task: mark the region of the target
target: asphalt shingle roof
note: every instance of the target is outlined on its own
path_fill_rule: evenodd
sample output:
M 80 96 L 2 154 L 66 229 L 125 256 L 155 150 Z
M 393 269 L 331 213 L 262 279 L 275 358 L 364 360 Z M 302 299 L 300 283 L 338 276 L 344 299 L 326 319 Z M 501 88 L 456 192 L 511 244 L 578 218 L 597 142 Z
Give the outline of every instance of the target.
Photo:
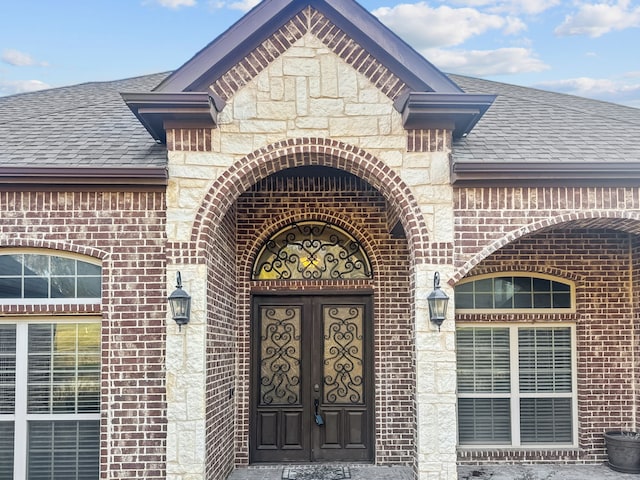
M 131 167 L 140 168 L 166 166 L 166 148 L 156 143 L 132 113 L 120 96 L 120 92 L 131 91 L 149 91 L 164 79 L 167 73 L 108 82 L 95 82 L 4 97 L 0 97 L 0 167 L 105 167 L 110 168 Z
M 574 162 L 578 163 L 597 162 L 640 162 L 640 109 L 574 96 L 456 75 L 449 75 L 466 93 L 498 94 L 496 100 L 467 137 L 454 143 L 454 157 L 456 162 Z
M 164 167 L 166 163 L 166 148 L 156 143 L 132 113 L 120 96 L 120 92 L 148 92 L 160 83 L 168 74 L 157 74 L 109 82 L 90 83 L 0 98 L 0 167 L 137 167 Z M 451 74 L 452 79 L 467 93 L 498 94 L 497 99 L 468 136 L 454 143 L 454 160 L 458 162 L 640 162 L 640 109 L 573 96 Z

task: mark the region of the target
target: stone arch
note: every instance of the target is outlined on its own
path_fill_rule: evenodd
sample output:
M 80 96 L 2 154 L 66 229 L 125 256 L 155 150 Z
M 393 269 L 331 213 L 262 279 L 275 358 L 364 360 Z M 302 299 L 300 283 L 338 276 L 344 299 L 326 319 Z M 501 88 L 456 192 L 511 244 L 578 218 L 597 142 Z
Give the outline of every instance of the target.
M 385 163 L 358 147 L 334 140 L 322 138 L 299 138 L 284 140 L 255 151 L 235 163 L 213 183 L 205 197 L 195 217 L 191 237 L 199 254 L 206 249 L 207 237 L 211 237 L 211 229 L 224 218 L 225 214 L 241 194 L 262 179 L 284 169 L 309 165 L 333 167 L 353 174 L 366 181 L 379 191 L 388 202 L 397 208 L 400 221 L 404 229 L 411 254 L 416 263 L 424 262 L 428 249 L 428 237 L 426 223 L 418 204 L 407 184 Z
M 501 248 L 526 235 L 547 229 L 557 225 L 571 223 L 582 228 L 607 228 L 620 230 L 635 234 L 640 235 L 640 212 L 632 211 L 597 210 L 591 211 L 570 212 L 540 220 L 521 227 L 492 242 L 479 252 L 456 271 L 448 283 L 453 286 L 484 259 Z
M 335 225 L 343 229 L 353 235 L 361 244 L 369 259 L 374 274 L 380 271 L 381 262 L 377 252 L 367 235 L 356 225 L 349 221 L 349 219 L 343 215 L 331 211 L 323 212 L 315 212 L 309 212 L 297 213 L 274 218 L 272 223 L 261 233 L 243 253 L 239 259 L 238 265 L 241 266 L 240 275 L 244 275 L 248 278 L 256 256 L 264 242 L 274 234 L 292 223 L 300 221 L 313 220 L 324 221 Z

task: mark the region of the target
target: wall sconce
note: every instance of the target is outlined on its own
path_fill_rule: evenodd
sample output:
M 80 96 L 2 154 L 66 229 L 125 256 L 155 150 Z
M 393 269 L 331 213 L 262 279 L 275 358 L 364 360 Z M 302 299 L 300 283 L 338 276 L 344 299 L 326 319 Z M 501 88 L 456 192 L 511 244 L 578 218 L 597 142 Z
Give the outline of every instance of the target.
M 174 320 L 179 326 L 179 331 L 181 331 L 181 327 L 189 322 L 190 318 L 190 308 L 191 298 L 182 288 L 181 274 L 178 271 L 177 276 L 177 281 L 176 290 L 174 290 L 168 298 L 169 304 L 171 308 L 172 316 Z
M 429 294 L 427 298 L 429 306 L 430 316 L 431 321 L 438 326 L 438 332 L 442 324 L 446 317 L 446 313 L 449 297 L 440 289 L 440 276 L 437 271 L 434 275 L 434 290 Z

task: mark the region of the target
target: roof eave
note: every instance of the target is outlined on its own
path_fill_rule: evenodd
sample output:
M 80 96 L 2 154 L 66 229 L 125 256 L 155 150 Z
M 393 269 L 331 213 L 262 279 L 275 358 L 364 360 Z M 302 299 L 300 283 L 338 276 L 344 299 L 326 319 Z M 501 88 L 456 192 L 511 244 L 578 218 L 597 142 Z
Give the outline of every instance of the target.
M 497 185 L 546 185 L 557 184 L 566 185 L 571 184 L 594 185 L 612 184 L 619 185 L 637 185 L 640 181 L 640 164 L 633 162 L 559 162 L 555 163 L 541 162 L 454 162 L 451 167 L 451 181 L 455 186 L 480 185 L 486 186 Z
M 404 128 L 411 129 L 444 128 L 452 130 L 453 138 L 457 139 L 468 135 L 479 120 L 494 102 L 496 95 L 455 93 L 417 92 L 410 92 L 406 98 L 401 100 L 396 106 L 402 114 Z
M 103 168 L 89 167 L 65 167 L 54 166 L 50 167 L 0 167 L 0 190 L 13 189 L 21 189 L 26 186 L 51 187 L 81 187 L 94 188 L 98 187 L 121 188 L 141 187 L 154 189 L 158 188 L 165 189 L 168 182 L 168 173 L 166 167 L 148 167 L 144 168 L 134 167 Z
M 122 97 L 133 113 L 156 141 L 160 143 L 166 144 L 166 135 L 165 122 L 170 121 L 177 123 L 199 124 L 213 127 L 217 126 L 217 115 L 224 107 L 225 103 L 222 99 L 211 93 L 201 92 L 181 92 L 175 93 L 153 92 L 145 92 L 143 93 L 121 93 Z

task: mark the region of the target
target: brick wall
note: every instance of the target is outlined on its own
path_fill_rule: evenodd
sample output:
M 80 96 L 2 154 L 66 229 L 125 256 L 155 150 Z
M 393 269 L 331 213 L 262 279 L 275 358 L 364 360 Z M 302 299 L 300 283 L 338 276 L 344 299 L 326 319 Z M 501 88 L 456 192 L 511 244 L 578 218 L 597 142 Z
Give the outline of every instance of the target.
M 259 182 L 240 197 L 237 203 L 238 227 L 238 287 L 239 322 L 238 353 L 240 358 L 238 384 L 247 386 L 239 397 L 238 420 L 238 444 L 237 461 L 245 464 L 248 460 L 248 432 L 249 412 L 248 397 L 250 345 L 250 293 L 252 288 L 267 290 L 317 290 L 321 288 L 338 289 L 344 291 L 359 289 L 374 289 L 376 461 L 381 464 L 412 464 L 415 452 L 415 415 L 414 408 L 415 376 L 413 347 L 412 301 L 409 266 L 410 261 L 406 238 L 393 238 L 390 233 L 385 200 L 379 193 L 364 182 L 353 177 L 338 179 L 332 177 L 297 179 L 276 179 L 272 178 Z M 332 222 L 352 233 L 364 246 L 372 262 L 375 278 L 371 280 L 353 280 L 313 282 L 250 281 L 252 262 L 263 241 L 290 222 L 310 219 L 318 219 Z
M 19 192 L 0 192 L 0 247 L 30 247 L 49 248 L 79 253 L 101 259 L 103 268 L 103 303 L 99 305 L 77 308 L 71 305 L 30 307 L 1 306 L 2 314 L 26 314 L 34 312 L 47 314 L 72 313 L 94 314 L 102 317 L 102 346 L 103 352 L 101 410 L 101 478 L 144 479 L 165 479 L 166 400 L 165 395 L 164 363 L 166 303 L 164 240 L 165 233 L 164 192 L 102 192 L 94 191 L 74 192 L 24 191 Z
M 640 431 L 640 238 L 636 236 L 631 238 L 632 246 L 631 250 L 632 266 L 633 312 L 634 332 L 634 363 L 635 394 L 634 416 L 634 431 Z
M 237 354 L 236 338 L 238 333 L 237 319 L 236 272 L 235 258 L 236 252 L 236 222 L 235 209 L 231 208 L 219 226 L 209 237 L 211 242 L 207 251 L 208 274 L 207 281 L 206 370 L 205 404 L 206 412 L 206 478 L 225 478 L 233 468 L 235 457 L 235 426 Z
M 598 228 L 571 228 L 559 226 L 517 239 L 490 255 L 469 272 L 470 275 L 502 271 L 524 271 L 545 273 L 569 279 L 576 283 L 576 313 L 562 314 L 535 314 L 456 315 L 458 321 L 503 321 L 515 322 L 535 320 L 544 321 L 567 321 L 576 323 L 579 442 L 579 450 L 506 450 L 462 451 L 459 458 L 464 462 L 493 461 L 573 461 L 600 462 L 605 459 L 603 433 L 607 429 L 632 428 L 637 409 L 637 378 L 631 374 L 638 371 L 634 361 L 634 323 L 637 323 L 637 298 L 630 295 L 632 284 L 637 282 L 637 238 L 625 232 Z M 636 255 L 632 257 L 633 247 Z
M 461 270 L 454 280 L 458 280 L 487 254 L 521 236 L 553 225 L 571 221 L 580 221 L 585 225 L 600 226 L 613 225 L 622 230 L 640 233 L 640 188 L 594 187 L 507 187 L 479 188 L 454 188 L 455 246 L 455 265 Z

